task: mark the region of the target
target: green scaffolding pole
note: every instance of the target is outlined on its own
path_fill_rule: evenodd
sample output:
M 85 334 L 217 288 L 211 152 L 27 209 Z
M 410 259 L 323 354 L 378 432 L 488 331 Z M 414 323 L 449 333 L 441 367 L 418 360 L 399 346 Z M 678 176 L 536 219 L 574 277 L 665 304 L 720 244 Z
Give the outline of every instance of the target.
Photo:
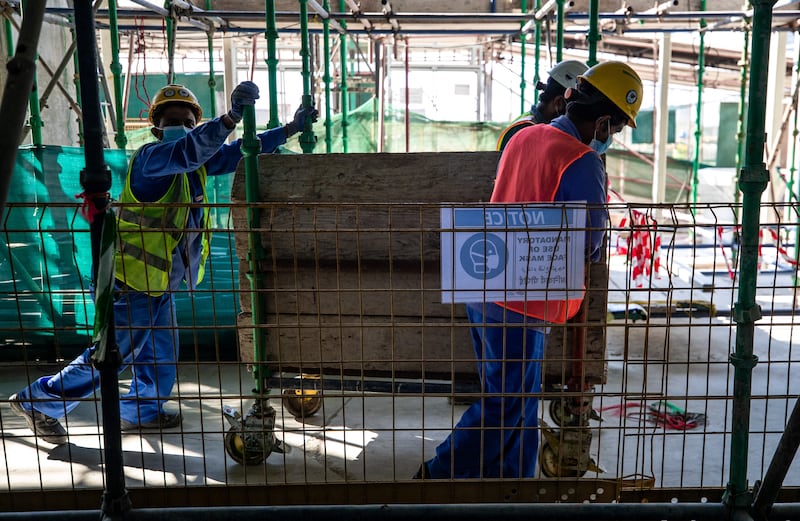
M 78 51 L 77 46 L 73 52 L 73 65 L 75 73 L 73 76 L 73 82 L 75 90 L 76 102 L 80 108 L 82 102 L 80 82 L 80 77 L 77 71 L 79 71 L 79 64 Z M 84 146 L 84 131 L 83 120 L 82 116 L 77 118 L 78 128 L 78 142 L 80 146 Z M 74 27 L 74 17 L 70 16 L 70 23 L 71 21 L 70 31 L 73 41 L 76 41 L 77 36 Z
M 588 43 L 588 54 L 587 65 L 590 67 L 598 63 L 597 56 L 597 49 L 601 36 L 598 29 L 599 27 L 599 0 L 590 0 L 589 9 L 589 20 Z
M 790 171 L 790 179 L 788 186 L 790 201 L 798 201 L 798 197 L 796 192 L 795 181 L 797 156 L 798 136 L 800 132 L 798 129 L 798 101 L 796 97 L 794 100 L 793 129 L 793 136 Z M 800 262 L 800 214 L 797 214 L 794 235 L 794 258 L 795 262 Z M 800 79 L 800 33 L 799 31 L 795 43 L 797 53 L 795 70 L 796 82 Z M 799 279 L 796 269 L 793 274 L 793 278 L 794 286 L 797 287 Z
M 241 147 L 245 170 L 245 182 L 247 207 L 248 237 L 248 271 L 246 275 L 250 285 L 251 308 L 253 328 L 253 344 L 254 356 L 253 375 L 256 387 L 254 393 L 260 395 L 268 391 L 267 381 L 272 373 L 265 364 L 267 358 L 263 330 L 260 325 L 265 323 L 266 313 L 261 290 L 264 286 L 263 274 L 260 265 L 266 257 L 266 252 L 261 242 L 259 233 L 261 213 L 257 203 L 260 199 L 258 164 L 258 155 L 261 149 L 261 145 L 256 133 L 255 110 L 253 105 L 246 105 L 243 112 L 243 135 Z
M 33 77 L 33 83 L 30 95 L 29 96 L 29 103 L 30 115 L 29 122 L 31 130 L 32 143 L 35 147 L 39 147 L 43 145 L 42 136 L 42 132 L 43 122 L 41 116 L 39 100 L 38 85 L 36 70 L 34 70 Z M 24 2 L 20 2 L 20 9 L 24 10 Z M 38 53 L 37 55 L 37 62 L 38 60 Z
M 535 50 L 534 63 L 535 70 L 533 79 L 534 85 L 534 105 L 538 104 L 539 96 L 539 91 L 536 87 L 540 79 L 540 75 L 539 71 L 540 67 L 541 40 L 542 34 L 541 27 L 541 23 L 539 20 L 535 20 L 535 41 L 534 46 Z M 535 0 L 534 8 L 537 13 L 541 7 L 541 0 Z
M 111 38 L 112 60 L 110 67 L 113 77 L 115 104 L 115 111 L 117 115 L 117 126 L 115 138 L 115 142 L 118 148 L 124 150 L 127 145 L 127 138 L 125 132 L 125 115 L 123 112 L 123 90 L 121 74 L 122 68 L 119 58 L 120 45 L 119 44 L 119 35 L 117 15 L 117 0 L 108 0 L 108 9 Z
M 167 42 L 167 56 L 168 62 L 167 83 L 174 83 L 174 64 L 176 27 L 175 26 L 175 21 L 172 14 L 171 4 L 171 0 L 165 0 L 164 7 L 169 12 L 169 16 L 165 17 L 165 22 Z
M 520 32 L 520 42 L 521 46 L 520 50 L 521 56 L 520 81 L 520 114 L 524 114 L 526 110 L 525 96 L 526 84 L 525 68 L 526 62 L 526 42 L 527 34 Z M 527 13 L 527 0 L 521 0 L 521 13 Z M 520 24 L 521 28 L 525 25 L 524 19 Z
M 210 100 L 210 106 L 212 118 L 217 115 L 216 96 L 216 86 L 214 62 L 214 45 L 213 38 L 214 34 L 212 30 L 207 33 L 209 64 L 209 77 L 208 81 Z M 211 0 L 206 0 L 206 10 L 212 10 L 212 5 Z
M 307 107 L 313 106 L 311 94 L 311 80 L 308 21 L 308 0 L 299 0 L 300 10 L 301 48 L 300 53 L 302 61 L 302 71 L 303 87 L 302 106 Z M 299 139 L 300 146 L 304 154 L 312 153 L 317 141 L 317 139 L 312 129 L 313 123 L 310 118 L 306 118 L 305 124 Z
M 323 79 L 325 86 L 325 108 L 326 112 L 325 123 L 325 139 L 326 153 L 332 153 L 332 124 L 331 119 L 332 115 L 331 108 L 331 86 L 330 63 L 330 16 L 323 19 L 323 52 L 324 74 Z M 324 0 L 323 5 L 323 9 L 330 14 L 329 0 Z
M 267 126 L 268 129 L 276 128 L 281 125 L 278 111 L 277 76 L 278 59 L 277 56 L 277 44 L 278 34 L 276 22 L 275 0 L 266 0 L 265 9 L 266 26 L 265 37 L 267 44 L 267 56 L 266 63 L 268 71 L 269 95 L 269 118 Z
M 342 152 L 348 154 L 348 128 L 349 124 L 348 115 L 349 109 L 347 83 L 348 36 L 346 32 L 340 33 L 340 72 L 341 82 L 340 86 L 341 98 L 341 120 Z M 340 0 L 340 10 L 344 12 L 346 8 L 346 4 L 345 0 Z M 347 26 L 345 21 L 340 21 L 342 28 L 346 30 Z
M 724 502 L 731 508 L 747 508 L 753 496 L 748 490 L 747 477 L 748 446 L 750 430 L 752 371 L 758 360 L 753 354 L 754 324 L 761 316 L 761 309 L 756 303 L 758 264 L 760 198 L 769 181 L 769 175 L 764 160 L 766 105 L 766 97 L 773 0 L 754 0 L 751 62 L 748 96 L 747 130 L 744 163 L 739 176 L 739 186 L 742 192 L 742 224 L 740 260 L 740 283 L 738 293 L 738 300 L 733 309 L 733 320 L 737 323 L 734 353 L 729 358 L 734 370 L 732 421 L 731 426 L 730 478 L 724 495 Z
M 745 128 L 745 118 L 747 103 L 747 82 L 749 66 L 750 26 L 750 21 L 746 19 L 743 32 L 744 44 L 742 55 L 740 74 L 740 90 L 739 109 L 737 125 L 737 136 L 736 169 L 737 175 L 735 181 L 738 185 L 738 174 L 743 166 L 744 154 Z M 739 223 L 739 216 L 738 207 L 741 200 L 740 191 L 736 189 L 734 195 L 734 206 L 733 210 L 734 224 L 737 227 Z M 736 258 L 738 254 L 738 249 L 733 249 L 733 265 L 736 266 Z
M 564 16 L 565 12 L 564 5 L 564 0 L 556 0 L 557 21 L 556 28 L 556 63 L 562 62 L 563 58 L 564 36 Z
M 13 29 L 10 21 L 8 17 L 4 17 L 4 28 L 6 53 L 8 58 L 13 58 L 14 54 Z
M 700 23 L 697 75 L 697 97 L 695 139 L 695 150 L 692 169 L 691 196 L 691 210 L 694 215 L 696 211 L 699 179 L 700 150 L 701 148 L 702 130 L 702 96 L 704 84 L 704 55 L 705 51 L 704 40 L 706 23 L 704 18 L 701 18 Z M 706 11 L 706 0 L 701 0 L 700 5 L 700 11 Z

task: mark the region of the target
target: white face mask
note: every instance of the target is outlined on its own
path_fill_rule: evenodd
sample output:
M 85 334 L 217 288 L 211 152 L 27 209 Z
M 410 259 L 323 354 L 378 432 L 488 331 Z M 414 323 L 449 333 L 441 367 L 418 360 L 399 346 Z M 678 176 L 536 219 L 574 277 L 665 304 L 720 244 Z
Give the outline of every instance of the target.
M 613 140 L 613 136 L 610 130 L 610 120 L 608 120 L 608 137 L 606 141 L 601 141 L 596 138 L 596 129 L 595 131 L 595 135 L 589 145 L 589 147 L 596 151 L 600 155 L 604 154 L 610 146 Z
M 190 132 L 191 129 L 181 125 L 182 126 L 169 126 L 162 128 L 162 142 L 171 142 L 176 141 L 180 139 Z

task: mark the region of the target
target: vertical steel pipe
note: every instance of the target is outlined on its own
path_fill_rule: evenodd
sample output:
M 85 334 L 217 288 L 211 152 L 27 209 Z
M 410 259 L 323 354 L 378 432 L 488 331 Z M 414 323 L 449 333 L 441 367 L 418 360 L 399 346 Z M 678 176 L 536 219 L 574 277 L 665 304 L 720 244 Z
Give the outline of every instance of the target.
M 216 95 L 216 86 L 214 62 L 214 32 L 210 30 L 207 34 L 207 38 L 209 61 L 209 77 L 208 81 L 210 100 L 210 108 L 212 117 L 217 116 Z M 206 0 L 206 10 L 211 10 L 212 7 L 211 0 Z
M 601 36 L 599 32 L 599 0 L 590 0 L 589 5 L 589 20 L 588 43 L 588 54 L 587 65 L 590 67 L 598 63 L 597 56 L 597 49 Z
M 121 75 L 122 67 L 119 58 L 120 46 L 117 13 L 117 0 L 108 0 L 108 9 L 111 38 L 112 60 L 110 67 L 113 77 L 115 105 L 115 110 L 117 118 L 117 125 L 115 138 L 115 142 L 118 148 L 125 149 L 127 145 L 127 138 L 125 132 L 125 120 L 126 116 L 123 109 L 123 88 Z
M 556 63 L 563 61 L 564 34 L 564 19 L 565 11 L 564 4 L 565 0 L 556 0 L 556 10 L 557 14 L 556 27 Z
M 104 226 L 110 203 L 111 173 L 104 160 L 103 139 L 103 127 L 99 96 L 96 36 L 93 10 L 90 0 L 79 0 L 74 3 L 75 26 L 81 93 L 85 141 L 84 149 L 85 167 L 80 176 L 85 198 L 100 213 L 92 220 L 90 228 L 92 251 L 93 280 L 96 281 Z M 106 332 L 110 347 L 103 358 L 93 358 L 93 363 L 99 369 L 102 412 L 105 473 L 105 487 L 101 507 L 105 519 L 119 519 L 123 513 L 130 509 L 130 502 L 125 485 L 124 467 L 120 424 L 118 371 L 121 364 L 121 357 L 114 341 L 113 314 Z
M 267 56 L 266 63 L 268 72 L 269 94 L 269 117 L 267 128 L 271 129 L 280 126 L 280 118 L 278 112 L 278 106 L 277 69 L 278 65 L 277 48 L 277 44 L 278 34 L 276 21 L 275 0 L 266 0 L 265 10 L 266 26 L 265 36 L 267 43 Z
M 75 91 L 76 98 L 79 108 L 81 104 L 80 75 L 77 73 L 80 67 L 79 62 L 77 44 L 75 50 L 73 53 L 73 66 L 75 73 L 73 76 Z M 78 127 L 78 139 L 79 145 L 83 146 L 85 142 L 83 126 L 82 108 L 81 110 L 81 116 L 77 119 Z M 74 17 L 71 17 L 72 24 L 70 29 L 73 41 L 76 42 L 77 38 L 74 26 Z
M 24 7 L 24 14 L 18 37 L 18 44 L 13 56 L 6 65 L 8 74 L 0 108 L 0 119 L 4 124 L 0 126 L 0 211 L 4 210 L 16 161 L 17 151 L 23 130 L 27 104 L 35 80 L 36 54 L 46 7 L 44 0 L 29 0 Z M 10 28 L 6 26 L 6 44 L 9 51 L 13 46 L 10 36 Z
M 167 83 L 174 83 L 175 79 L 174 61 L 176 37 L 176 23 L 171 6 L 171 0 L 165 0 L 164 6 L 169 13 L 165 18 L 167 45 L 167 58 L 168 64 Z
M 253 326 L 253 339 L 254 361 L 253 374 L 256 387 L 254 392 L 258 395 L 263 394 L 268 390 L 267 381 L 271 374 L 269 370 L 264 364 L 267 358 L 261 325 L 265 323 L 265 309 L 262 298 L 263 277 L 260 266 L 262 261 L 266 256 L 258 231 L 260 227 L 260 210 L 257 204 L 260 199 L 258 164 L 258 155 L 261 149 L 260 141 L 256 134 L 255 110 L 253 105 L 244 107 L 243 120 L 243 135 L 241 147 L 245 170 L 245 186 L 246 192 L 248 227 L 248 257 L 249 263 L 247 277 L 250 284 L 251 307 Z
M 331 83 L 332 81 L 330 71 L 330 17 L 323 18 L 323 56 L 324 72 L 323 79 L 325 86 L 325 109 L 326 113 L 325 122 L 325 139 L 326 153 L 332 153 L 332 123 L 331 119 L 332 115 L 331 106 Z M 330 14 L 329 0 L 324 0 L 323 5 L 323 9 Z
M 535 20 L 535 37 L 534 50 L 535 54 L 534 59 L 534 66 L 535 70 L 533 79 L 534 87 L 534 98 L 533 105 L 538 104 L 539 95 L 539 91 L 536 86 L 540 80 L 540 73 L 539 73 L 541 57 L 541 41 L 542 33 L 540 20 Z M 538 12 L 541 7 L 541 0 L 535 0 L 535 11 Z
M 525 102 L 526 80 L 525 66 L 526 64 L 526 45 L 527 33 L 520 31 L 520 52 L 521 56 L 520 65 L 520 114 L 524 114 L 526 112 L 527 106 Z M 527 13 L 527 0 L 521 0 L 521 9 L 522 13 Z M 525 19 L 520 22 L 521 29 L 526 25 Z
M 696 210 L 699 179 L 699 172 L 700 156 L 702 143 L 702 96 L 704 87 L 703 78 L 704 77 L 705 31 L 706 23 L 704 18 L 701 18 L 700 24 L 698 54 L 697 77 L 697 97 L 695 138 L 695 150 L 693 162 L 691 184 L 691 208 L 693 215 Z M 706 11 L 706 0 L 700 0 L 700 11 Z
M 406 35 L 405 40 L 405 46 L 404 63 L 405 93 L 404 104 L 405 108 L 404 112 L 405 134 L 405 152 L 410 153 L 410 112 L 409 75 L 410 71 L 409 56 L 409 39 Z
M 299 0 L 300 11 L 301 48 L 300 52 L 302 63 L 303 94 L 302 99 L 302 105 L 310 108 L 313 104 L 311 93 L 311 73 L 309 43 L 308 10 L 308 0 Z M 313 132 L 311 119 L 306 119 L 304 127 L 299 137 L 299 142 L 303 153 L 312 153 L 317 141 L 315 134 Z
M 31 89 L 28 97 L 28 101 L 30 113 L 29 123 L 31 131 L 32 144 L 36 147 L 41 147 L 43 143 L 42 138 L 42 133 L 43 121 L 41 117 L 41 109 L 39 101 L 38 84 L 36 69 L 34 65 L 33 74 L 33 79 Z M 23 21 L 26 12 L 24 6 L 29 0 L 19 2 L 23 13 Z M 33 60 L 38 61 L 38 56 L 35 56 Z
M 737 125 L 736 177 L 735 180 L 738 186 L 738 175 L 744 163 L 745 122 L 745 118 L 747 103 L 747 81 L 750 64 L 749 65 L 750 30 L 749 21 L 746 21 L 743 33 L 744 44 L 742 54 L 740 73 L 739 106 Z M 739 215 L 738 206 L 741 201 L 740 192 L 737 187 L 734 191 L 734 207 L 733 211 L 734 221 L 734 226 L 738 226 L 739 222 Z M 738 248 L 733 249 L 733 264 L 735 267 L 738 254 Z
M 740 282 L 737 302 L 733 310 L 733 318 L 737 324 L 734 353 L 730 356 L 730 362 L 734 369 L 732 427 L 730 461 L 730 475 L 725 494 L 725 502 L 733 508 L 749 506 L 750 498 L 747 489 L 747 469 L 751 398 L 752 370 L 758 360 L 753 354 L 754 324 L 761 316 L 761 311 L 755 300 L 758 268 L 759 226 L 760 198 L 770 178 L 764 161 L 766 94 L 773 0 L 754 0 L 752 4 L 754 9 L 750 76 L 748 94 L 748 112 L 744 163 L 739 178 L 739 186 L 742 192 L 742 225 L 740 259 Z
M 341 100 L 341 124 L 342 146 L 342 153 L 348 153 L 348 131 L 349 121 L 348 119 L 349 105 L 347 85 L 348 36 L 346 32 L 346 22 L 342 21 L 340 22 L 345 31 L 340 36 L 340 78 L 341 82 L 340 86 Z M 346 0 L 340 0 L 340 10 L 344 12 L 346 8 Z

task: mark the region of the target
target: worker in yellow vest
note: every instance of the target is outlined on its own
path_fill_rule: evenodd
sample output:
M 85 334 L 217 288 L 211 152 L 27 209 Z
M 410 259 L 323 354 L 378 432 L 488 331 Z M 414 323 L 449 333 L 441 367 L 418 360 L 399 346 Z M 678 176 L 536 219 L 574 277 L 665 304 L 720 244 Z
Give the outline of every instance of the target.
M 482 397 L 466 410 L 448 438 L 437 447 L 435 456 L 422 464 L 415 477 L 437 479 L 464 478 L 527 478 L 535 476 L 538 450 L 538 395 L 541 387 L 541 370 L 548 324 L 565 322 L 579 310 L 584 291 L 576 290 L 564 300 L 469 303 L 467 307 L 482 388 Z M 607 224 L 605 170 L 601 156 L 609 146 L 615 133 L 621 132 L 626 125 L 635 128 L 635 119 L 642 101 L 643 89 L 640 77 L 629 65 L 613 61 L 596 65 L 579 76 L 576 88 L 565 91 L 566 115 L 556 118 L 549 124 L 537 124 L 522 129 L 508 144 L 500 158 L 491 203 L 585 202 L 587 209 L 586 259 L 599 259 Z
M 578 76 L 586 71 L 588 67 L 583 62 L 575 60 L 565 60 L 555 65 L 548 73 L 548 79 L 546 83 L 539 81 L 536 86 L 536 90 L 541 90 L 537 104 L 531 107 L 530 112 L 517 119 L 502 132 L 498 140 L 496 149 L 501 152 L 513 136 L 521 129 L 539 123 L 548 123 L 557 117 L 566 113 L 566 102 L 564 98 L 565 91 L 569 88 L 576 88 Z
M 206 177 L 232 173 L 242 157 L 241 140 L 226 144 L 228 138 L 242 118 L 244 107 L 255 103 L 260 91 L 254 82 L 244 81 L 232 91 L 230 111 L 199 126 L 203 111 L 195 95 L 183 85 L 171 84 L 159 89 L 149 108 L 151 132 L 158 141 L 142 146 L 131 159 L 118 207 L 118 248 L 115 259 L 114 313 L 116 341 L 123 362 L 120 371 L 131 366 L 133 377 L 129 391 L 120 401 L 121 428 L 125 430 L 176 428 L 183 422 L 180 410 L 165 410 L 164 405 L 169 398 L 176 379 L 179 342 L 174 293 L 182 289 L 193 290 L 202 281 L 210 244 L 209 213 L 201 205 L 207 201 Z M 29 427 L 43 441 L 57 445 L 67 443 L 67 432 L 59 420 L 98 388 L 99 376 L 90 363 L 93 349 L 89 348 L 56 375 L 42 377 L 9 398 L 12 410 L 25 419 Z M 287 125 L 268 130 L 259 135 L 262 153 L 272 152 L 292 135 L 303 129 L 307 118 L 315 122 L 319 113 L 314 108 L 301 106 Z

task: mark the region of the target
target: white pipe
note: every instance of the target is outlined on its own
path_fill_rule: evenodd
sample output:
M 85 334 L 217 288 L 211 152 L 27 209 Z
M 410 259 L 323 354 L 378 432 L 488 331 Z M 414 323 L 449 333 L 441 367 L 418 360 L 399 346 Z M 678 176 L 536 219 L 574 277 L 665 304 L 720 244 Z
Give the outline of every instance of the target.
M 308 5 L 315 11 L 319 14 L 320 17 L 326 20 L 330 17 L 329 13 L 315 0 L 307 0 Z
M 535 13 L 534 18 L 536 21 L 540 21 L 552 11 L 553 11 L 556 5 L 556 0 L 549 0 Z
M 382 0 L 383 7 L 382 10 L 383 14 L 387 17 L 387 19 L 391 26 L 394 32 L 399 32 L 400 28 L 399 24 L 394 17 L 394 12 L 392 6 L 388 0 Z
M 528 21 L 521 29 L 521 34 L 526 34 L 530 32 L 536 22 L 540 21 L 547 16 L 553 11 L 556 5 L 556 0 L 548 0 L 540 9 L 533 14 L 533 18 Z M 570 1 L 564 3 L 564 13 L 570 10 L 575 6 L 575 2 L 570 0 Z M 527 14 L 529 15 L 534 12 L 531 11 Z
M 656 110 L 654 111 L 655 123 L 653 179 L 652 190 L 652 202 L 657 204 L 666 202 L 667 151 L 669 111 L 668 99 L 671 57 L 672 53 L 671 33 L 662 33 L 659 49 L 658 64 L 658 72 L 656 96 Z
M 661 3 L 654 7 L 646 10 L 640 14 L 650 15 L 655 14 L 660 16 L 667 13 L 670 8 L 678 5 L 680 0 L 670 0 Z
M 316 0 L 307 0 L 309 6 L 322 18 L 326 20 L 330 19 L 330 13 L 323 8 Z M 342 26 L 340 20 L 335 20 L 336 24 L 332 27 L 341 34 L 346 34 L 346 30 Z
M 156 13 L 162 15 L 160 16 L 169 17 L 170 15 L 169 11 L 157 5 L 151 3 L 145 0 L 130 0 L 134 3 L 141 6 L 151 10 Z M 197 20 L 190 19 L 186 22 L 206 32 L 212 28 L 208 25 L 210 24 L 203 23 Z
M 191 13 L 190 16 L 196 16 L 212 22 L 220 26 L 225 26 L 229 24 L 221 18 L 214 16 L 207 16 L 203 14 L 205 11 L 198 7 L 194 6 L 194 5 L 183 0 L 172 0 L 172 5 L 177 5 L 181 8 Z

